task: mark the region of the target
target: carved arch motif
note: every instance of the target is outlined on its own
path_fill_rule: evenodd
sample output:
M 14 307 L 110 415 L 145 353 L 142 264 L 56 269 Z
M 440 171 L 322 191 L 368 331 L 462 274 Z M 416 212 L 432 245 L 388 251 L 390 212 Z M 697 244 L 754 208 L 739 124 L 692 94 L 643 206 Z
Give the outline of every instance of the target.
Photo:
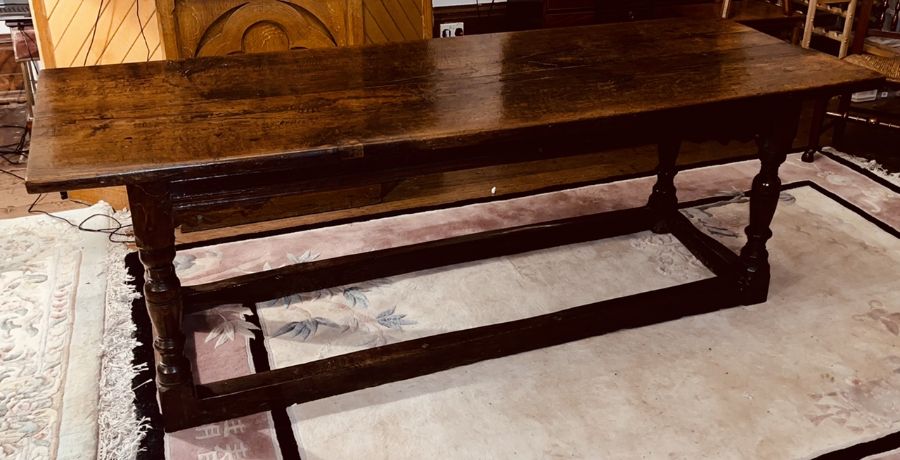
M 164 54 L 167 59 L 182 59 L 217 54 L 229 54 L 319 47 L 350 46 L 366 43 L 383 43 L 430 38 L 432 31 L 432 0 L 155 0 Z
M 333 47 L 340 45 L 334 34 L 329 28 L 313 11 L 297 4 L 276 0 L 249 1 L 225 12 L 209 25 L 197 46 L 193 56 L 223 55 L 310 48 Z

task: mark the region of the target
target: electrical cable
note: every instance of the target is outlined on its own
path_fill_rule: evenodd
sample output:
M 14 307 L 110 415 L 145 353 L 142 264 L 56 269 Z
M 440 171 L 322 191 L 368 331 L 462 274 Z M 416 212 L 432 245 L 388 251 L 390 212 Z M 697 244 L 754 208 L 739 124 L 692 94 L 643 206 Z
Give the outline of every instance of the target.
M 14 161 L 9 158 L 9 156 L 18 156 L 22 155 L 15 152 L 2 152 L 0 155 L 0 159 L 1 159 L 11 166 L 18 166 L 26 164 L 22 161 Z
M 0 169 L 0 172 L 7 174 L 16 178 L 24 181 L 26 179 L 25 178 L 14 173 L 13 172 L 2 169 Z
M 40 209 L 35 209 L 35 207 L 46 194 L 39 194 L 29 206 L 27 212 L 31 214 L 42 214 L 61 221 L 78 230 L 93 233 L 100 233 L 107 234 L 109 241 L 115 243 L 130 244 L 135 242 L 130 238 L 128 233 L 123 232 L 123 230 L 133 226 L 130 224 L 124 224 L 113 216 L 101 213 L 93 214 L 84 219 L 78 224 L 72 222 L 65 218 Z M 98 217 L 105 217 L 115 222 L 115 226 L 106 228 L 96 229 L 85 227 L 87 222 Z M 24 181 L 25 178 L 9 171 L 0 169 L 0 172 L 10 175 Z M 70 200 L 77 203 L 87 205 L 75 200 Z M 114 239 L 114 237 L 121 237 L 125 239 Z
M 7 163 L 13 166 L 19 166 L 24 164 L 22 158 L 28 158 L 28 151 L 25 146 L 30 131 L 27 126 L 11 125 L 2 124 L 0 129 L 20 129 L 22 132 L 17 142 L 3 145 L 0 145 L 0 157 Z M 35 45 L 35 50 L 38 46 L 26 31 L 23 23 L 18 23 L 18 32 L 23 35 Z M 27 178 L 8 170 L 0 169 L 0 172 L 14 177 L 23 181 Z M 26 43 L 25 47 L 28 52 L 29 59 L 29 63 L 34 63 L 34 57 L 30 46 Z M 18 156 L 17 161 L 11 160 L 8 155 Z M 4 150 L 14 146 L 15 148 L 11 150 Z
M 128 233 L 121 233 L 123 229 L 131 227 L 131 224 L 124 224 L 114 217 L 106 214 L 97 213 L 87 217 L 77 224 L 59 216 L 34 208 L 46 194 L 39 194 L 28 208 L 27 212 L 31 214 L 43 214 L 63 222 L 81 231 L 106 234 L 110 242 L 129 244 L 135 241 L 128 239 Z M 16 146 L 13 151 L 0 151 L 0 158 L 12 165 L 21 165 L 25 163 L 21 161 L 14 162 L 5 155 L 16 155 L 28 157 L 25 146 L 29 132 L 27 126 L 9 125 L 0 125 L 0 129 L 19 129 L 23 130 L 18 142 L 4 145 L 0 145 L 0 149 Z M 105 217 L 116 223 L 114 227 L 95 229 L 85 227 L 88 221 L 97 217 Z M 101 0 L 100 6 L 89 46 L 85 58 L 85 66 L 87 62 L 87 57 L 93 44 L 94 39 L 103 7 L 103 0 Z M 0 168 L 1 173 L 7 174 L 23 181 L 26 178 L 9 171 Z M 37 44 L 24 30 L 24 26 L 20 25 L 19 29 L 37 48 Z M 34 57 L 30 47 L 26 44 L 29 55 L 29 60 L 33 63 Z M 114 236 L 126 238 L 123 240 L 115 240 Z
M 9 164 L 14 166 L 22 164 L 22 161 L 13 161 L 8 158 L 7 155 L 16 155 L 20 157 L 28 157 L 27 149 L 25 147 L 28 132 L 27 128 L 13 125 L 0 125 L 0 128 L 12 128 L 23 129 L 23 132 L 16 143 L 0 146 L 0 157 Z M 12 146 L 16 147 L 12 150 L 1 150 Z
M 103 7 L 104 0 L 100 0 L 100 4 L 98 8 L 97 14 L 92 30 L 91 38 L 84 59 L 83 66 L 87 66 L 87 62 L 89 57 L 89 54 L 93 45 L 101 16 L 102 15 Z
M 26 139 L 28 132 L 27 128 L 25 127 L 14 125 L 0 125 L 0 128 L 9 128 L 20 129 L 24 130 L 16 143 L 8 144 L 0 147 L 4 149 L 15 145 L 15 149 L 11 150 L 0 150 L 0 159 L 12 166 L 19 166 L 25 163 L 20 159 L 23 157 L 28 158 L 25 148 Z M 0 169 L 1 172 L 25 181 L 25 178 L 8 170 Z M 19 156 L 19 160 L 15 161 L 11 160 L 7 155 Z
M 54 215 L 46 211 L 35 209 L 35 207 L 46 194 L 39 194 L 27 209 L 27 212 L 31 214 L 43 214 L 55 219 L 62 221 L 75 228 L 81 231 L 107 234 L 110 242 L 129 244 L 135 241 L 128 239 L 128 233 L 122 233 L 122 230 L 131 226 L 131 224 L 124 224 L 114 217 L 106 214 L 94 214 L 82 220 L 80 223 L 76 224 L 62 217 Z M 101 229 L 93 229 L 85 227 L 86 223 L 97 217 L 106 217 L 115 222 L 115 226 Z M 26 178 L 8 170 L 0 169 L 0 173 L 7 174 L 25 182 Z M 4 156 L 0 155 L 4 160 L 13 165 L 20 165 L 25 162 L 13 162 Z M 126 239 L 114 239 L 114 236 L 119 237 L 123 237 Z M 20 140 L 20 149 L 24 141 Z M 24 134 L 21 139 L 25 139 Z
M 26 142 L 22 139 L 26 137 L 24 131 L 23 133 L 16 142 L 10 144 L 4 145 L 0 151 L 0 154 L 23 154 L 26 158 L 28 154 L 22 153 L 26 150 L 24 145 Z M 6 150 L 11 147 L 12 147 L 12 150 Z
M 151 52 L 144 30 L 144 26 L 141 18 L 139 8 L 140 0 L 135 0 L 135 9 L 138 22 L 140 29 L 140 33 L 143 39 L 144 44 L 147 51 L 147 56 L 146 61 L 150 62 Z
M 42 214 L 61 221 L 81 231 L 93 233 L 98 233 L 107 234 L 109 241 L 115 243 L 121 243 L 125 244 L 134 243 L 134 240 L 128 239 L 129 234 L 120 232 L 124 229 L 133 226 L 130 224 L 124 224 L 113 216 L 106 214 L 99 213 L 91 215 L 84 219 L 78 224 L 76 224 L 60 216 L 55 215 L 43 210 L 33 209 L 37 204 L 46 194 L 39 194 L 29 207 L 27 211 L 34 214 Z M 107 228 L 95 229 L 85 227 L 85 223 L 97 217 L 102 217 L 107 218 L 115 222 L 115 226 Z M 117 240 L 113 239 L 114 236 L 125 237 L 125 240 Z
M 43 210 L 35 209 L 35 207 L 46 194 L 39 194 L 29 206 L 27 212 L 31 214 L 43 214 L 55 219 L 62 221 L 71 226 L 81 231 L 107 234 L 110 242 L 127 244 L 135 242 L 128 238 L 129 234 L 121 232 L 126 228 L 131 227 L 131 224 L 124 224 L 113 216 L 99 213 L 89 216 L 76 224 L 60 216 L 55 215 Z M 27 129 L 25 129 L 18 143 L 8 145 L 16 145 L 17 149 L 13 152 L 0 152 L 0 157 L 8 163 L 12 165 L 21 165 L 25 163 L 20 161 L 14 162 L 4 155 L 17 154 L 22 154 L 27 136 Z M 105 217 L 115 222 L 115 226 L 107 228 L 95 229 L 85 227 L 88 221 L 97 217 Z M 0 173 L 7 174 L 25 182 L 26 178 L 15 173 L 4 169 L 0 169 Z M 11 125 L 0 125 L 0 128 L 13 128 L 24 129 L 24 127 Z M 114 239 L 114 237 L 122 237 L 126 239 Z

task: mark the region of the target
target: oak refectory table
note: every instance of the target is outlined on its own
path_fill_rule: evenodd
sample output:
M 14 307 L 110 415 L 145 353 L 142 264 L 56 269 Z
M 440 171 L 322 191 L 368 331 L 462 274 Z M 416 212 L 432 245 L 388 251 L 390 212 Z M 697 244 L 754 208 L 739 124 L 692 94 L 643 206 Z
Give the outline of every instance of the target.
M 509 33 L 384 45 L 47 70 L 41 75 L 26 186 L 31 193 L 126 185 L 139 255 L 145 269 L 144 295 L 153 327 L 158 393 L 168 431 L 299 403 L 533 349 L 707 311 L 766 301 L 770 274 L 766 244 L 780 189 L 778 170 L 790 150 L 803 100 L 876 87 L 880 76 L 825 55 L 797 48 L 733 22 L 680 19 Z M 218 382 L 195 384 L 184 350 L 182 314 L 222 304 L 251 302 L 435 267 L 647 230 L 676 235 L 715 275 L 712 279 L 590 304 L 547 315 L 432 336 Z M 647 206 L 322 260 L 196 286 L 181 286 L 173 265 L 176 226 L 239 206 L 243 199 L 311 193 L 348 184 L 383 183 L 421 174 L 581 154 L 601 148 L 650 143 L 659 145 L 658 177 Z M 676 157 L 682 140 L 755 138 L 759 146 L 760 172 L 752 182 L 747 244 L 738 256 L 698 230 L 678 211 L 674 182 Z

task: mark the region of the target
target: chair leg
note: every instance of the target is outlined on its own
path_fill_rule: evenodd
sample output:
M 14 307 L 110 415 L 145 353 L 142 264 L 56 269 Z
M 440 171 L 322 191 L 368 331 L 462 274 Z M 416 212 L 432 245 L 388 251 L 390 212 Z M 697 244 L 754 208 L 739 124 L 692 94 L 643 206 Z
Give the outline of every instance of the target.
M 842 59 L 847 56 L 851 43 L 852 38 L 853 40 L 852 28 L 858 0 L 851 0 L 847 8 L 841 39 L 838 57 Z
M 825 97 L 815 100 L 811 123 L 807 148 L 802 155 L 801 159 L 805 162 L 813 162 L 815 154 L 820 151 L 820 138 L 824 122 L 827 105 L 829 99 Z
M 851 100 L 851 93 L 845 93 L 840 96 L 838 107 L 839 118 L 835 120 L 832 141 L 832 145 L 837 149 L 841 149 L 846 126 L 846 121 L 849 111 Z
M 809 2 L 801 42 L 801 47 L 807 49 L 810 47 L 811 39 L 814 26 L 814 22 L 816 11 L 817 0 L 809 0 Z
M 723 19 L 729 19 L 731 15 L 732 4 L 732 0 L 723 0 L 722 4 L 721 17 Z

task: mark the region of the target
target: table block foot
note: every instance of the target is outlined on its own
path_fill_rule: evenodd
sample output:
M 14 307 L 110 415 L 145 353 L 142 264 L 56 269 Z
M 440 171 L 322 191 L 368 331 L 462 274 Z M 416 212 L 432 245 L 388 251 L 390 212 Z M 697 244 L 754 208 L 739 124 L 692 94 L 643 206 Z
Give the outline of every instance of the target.
M 819 152 L 819 150 L 817 149 L 806 149 L 801 156 L 802 161 L 807 163 L 811 163 L 814 162 L 815 158 L 815 154 Z

